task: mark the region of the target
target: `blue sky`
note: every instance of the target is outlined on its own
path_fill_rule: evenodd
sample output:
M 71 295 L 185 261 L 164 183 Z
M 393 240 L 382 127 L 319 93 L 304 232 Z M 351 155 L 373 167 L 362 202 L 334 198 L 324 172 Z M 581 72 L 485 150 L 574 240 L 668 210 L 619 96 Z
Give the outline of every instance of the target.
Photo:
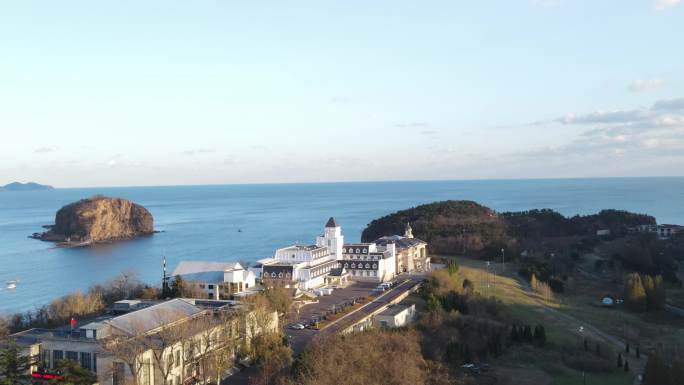
M 0 183 L 31 180 L 63 187 L 329 181 L 683 175 L 684 164 L 684 4 L 679 0 L 573 0 L 439 1 L 195 1 L 40 2 L 27 0 L 0 4 Z

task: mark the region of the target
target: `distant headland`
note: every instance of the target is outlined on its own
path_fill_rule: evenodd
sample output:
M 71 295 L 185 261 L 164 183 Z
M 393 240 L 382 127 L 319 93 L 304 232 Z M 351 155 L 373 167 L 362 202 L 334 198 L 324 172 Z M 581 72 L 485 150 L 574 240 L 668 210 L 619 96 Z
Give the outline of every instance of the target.
M 121 198 L 112 198 L 101 196 L 95 196 L 66 205 L 56 212 L 54 225 L 45 226 L 49 231 L 31 234 L 32 238 L 60 243 L 60 246 L 83 246 L 92 244 L 109 242 L 117 240 L 130 239 L 154 233 L 154 220 L 150 212 L 142 206 Z
M 0 192 L 5 191 L 37 191 L 50 190 L 54 190 L 54 187 L 49 185 L 44 185 L 32 182 L 24 183 L 17 182 L 13 182 L 0 187 Z

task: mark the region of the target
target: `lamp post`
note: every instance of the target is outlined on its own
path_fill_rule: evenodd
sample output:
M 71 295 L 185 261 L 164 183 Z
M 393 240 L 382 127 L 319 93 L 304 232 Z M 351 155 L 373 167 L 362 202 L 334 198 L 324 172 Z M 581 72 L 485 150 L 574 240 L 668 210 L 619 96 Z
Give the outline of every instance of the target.
M 501 248 L 502 258 L 502 271 L 505 271 L 505 249 L 503 248 Z

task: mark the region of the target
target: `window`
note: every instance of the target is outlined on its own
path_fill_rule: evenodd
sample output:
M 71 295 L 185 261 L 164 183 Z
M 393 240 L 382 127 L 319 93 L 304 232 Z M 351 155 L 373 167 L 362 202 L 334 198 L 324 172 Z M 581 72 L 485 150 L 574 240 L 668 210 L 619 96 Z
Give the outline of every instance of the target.
M 199 286 L 201 289 L 205 289 L 205 284 L 199 284 Z
M 209 284 L 211 285 L 208 285 L 208 289 L 214 289 L 214 285 L 213 284 Z
M 367 249 L 364 248 L 363 251 L 363 253 L 367 253 Z
M 57 361 L 63 359 L 63 351 L 61 350 L 53 350 L 53 365 L 55 366 L 57 365 Z
M 80 355 L 80 364 L 83 369 L 91 370 L 92 369 L 91 364 L 91 354 L 89 353 L 81 352 Z
M 142 385 L 150 385 L 150 377 L 151 373 L 150 366 L 151 364 L 149 359 L 148 359 L 143 362 L 142 371 Z
M 78 352 L 72 351 L 66 351 L 66 359 L 74 361 L 78 361 Z
M 373 269 L 377 269 L 377 264 L 373 263 L 375 264 L 372 265 Z
M 50 350 L 41 349 L 41 362 L 44 368 L 49 368 Z
M 356 251 L 357 254 L 360 253 L 360 249 L 357 248 Z

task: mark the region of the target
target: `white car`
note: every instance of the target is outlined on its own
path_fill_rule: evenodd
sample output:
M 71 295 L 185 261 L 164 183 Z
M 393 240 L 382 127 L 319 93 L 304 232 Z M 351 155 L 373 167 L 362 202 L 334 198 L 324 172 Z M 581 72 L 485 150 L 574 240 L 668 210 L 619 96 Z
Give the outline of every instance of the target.
M 301 330 L 305 329 L 305 326 L 300 323 L 297 323 L 290 325 L 290 328 L 296 330 Z

